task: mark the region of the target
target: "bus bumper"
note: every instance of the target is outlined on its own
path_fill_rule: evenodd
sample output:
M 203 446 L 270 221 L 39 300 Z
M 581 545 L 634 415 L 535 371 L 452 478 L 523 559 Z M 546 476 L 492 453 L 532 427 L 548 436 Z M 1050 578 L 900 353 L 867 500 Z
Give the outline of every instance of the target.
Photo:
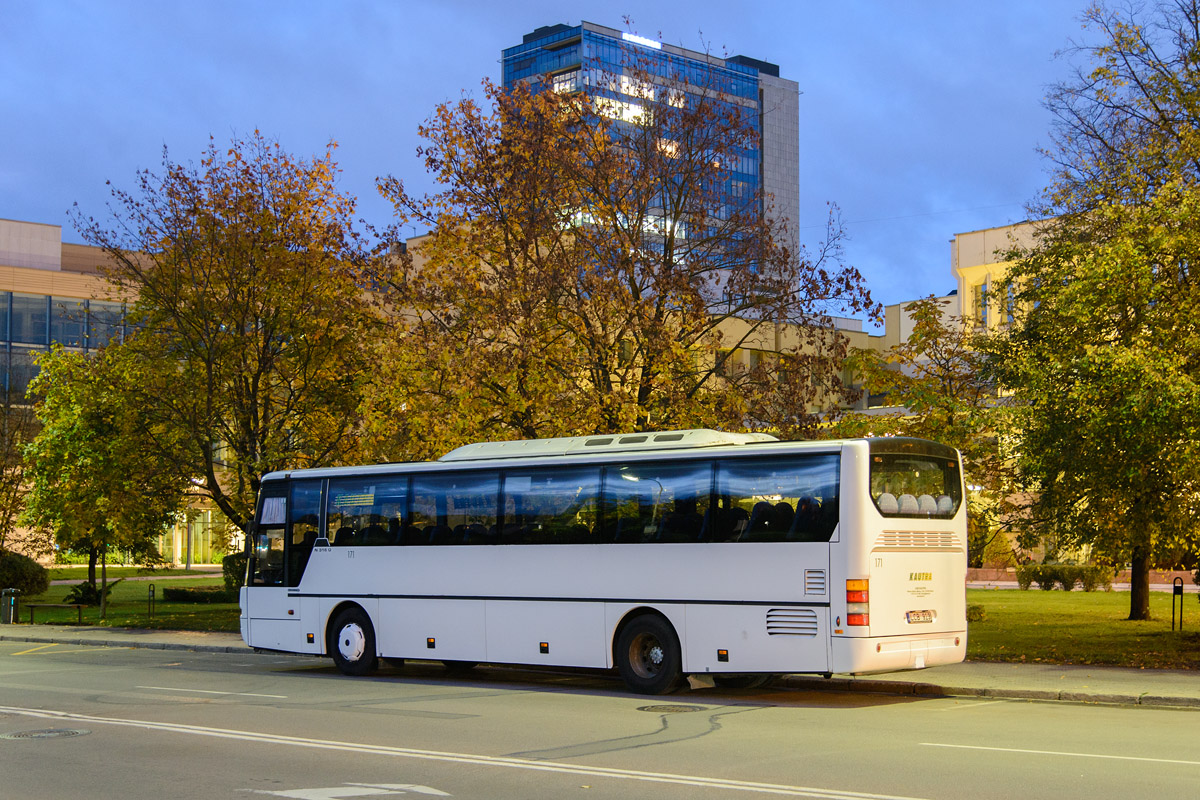
M 962 662 L 965 658 L 967 635 L 966 631 L 935 634 L 918 637 L 832 637 L 831 648 L 831 671 L 838 673 L 865 674 L 914 669 Z

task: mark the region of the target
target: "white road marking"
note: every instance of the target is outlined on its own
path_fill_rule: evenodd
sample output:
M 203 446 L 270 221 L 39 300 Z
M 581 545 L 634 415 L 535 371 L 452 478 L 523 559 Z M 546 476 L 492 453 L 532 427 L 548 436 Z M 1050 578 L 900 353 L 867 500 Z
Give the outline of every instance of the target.
M 349 783 L 340 787 L 333 787 L 277 791 L 267 790 L 247 790 L 259 794 L 270 795 L 301 800 L 340 800 L 344 798 L 371 796 L 393 796 L 410 793 L 447 797 L 452 795 L 427 786 L 407 784 L 371 784 Z
M 287 699 L 287 696 L 267 694 L 263 694 L 206 690 L 172 687 L 142 686 L 137 686 L 134 688 L 178 692 L 198 693 L 219 695 L 257 697 L 277 699 Z
M 967 708 L 973 709 L 998 704 L 1008 703 L 1010 701 L 1004 700 L 996 700 L 984 702 L 957 702 L 953 705 L 936 709 L 940 711 L 968 709 Z
M 811 798 L 819 800 L 920 800 L 913 797 L 733 780 L 676 774 L 600 767 L 508 757 L 436 751 L 309 738 L 180 724 L 97 716 L 56 711 L 0 706 L 0 711 L 37 718 L 112 725 L 252 742 L 367 754 L 533 771 L 638 781 L 642 782 Z
M 938 743 L 920 743 L 925 746 L 1023 754 L 1078 757 L 1083 758 L 1176 764 L 1192 766 L 1200 766 L 1200 761 L 1129 756 L 1089 753 L 1025 749 Z

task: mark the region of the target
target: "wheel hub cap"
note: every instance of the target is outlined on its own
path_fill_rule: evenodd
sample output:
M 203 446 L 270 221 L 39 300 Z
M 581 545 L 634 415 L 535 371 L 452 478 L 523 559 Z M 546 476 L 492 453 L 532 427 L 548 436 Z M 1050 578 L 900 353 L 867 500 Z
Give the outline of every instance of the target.
M 347 662 L 355 662 L 363 657 L 366 647 L 366 638 L 363 630 L 357 623 L 351 623 L 346 625 L 340 630 L 338 638 L 338 647 L 339 653 Z

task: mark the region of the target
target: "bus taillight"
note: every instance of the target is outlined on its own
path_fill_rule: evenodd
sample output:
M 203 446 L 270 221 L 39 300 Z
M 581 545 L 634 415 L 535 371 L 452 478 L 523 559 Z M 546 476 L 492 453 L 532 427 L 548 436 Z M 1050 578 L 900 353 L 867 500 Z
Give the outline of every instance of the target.
M 846 582 L 847 626 L 869 626 L 869 579 L 848 579 Z

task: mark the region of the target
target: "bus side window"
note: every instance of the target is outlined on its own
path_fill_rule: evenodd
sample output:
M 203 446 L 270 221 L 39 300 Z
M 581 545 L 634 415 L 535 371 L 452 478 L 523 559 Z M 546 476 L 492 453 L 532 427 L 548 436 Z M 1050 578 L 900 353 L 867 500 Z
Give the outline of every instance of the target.
M 718 518 L 717 541 L 757 542 L 829 542 L 838 521 L 839 456 L 831 454 L 770 458 L 730 459 L 719 463 L 717 491 L 721 499 L 722 511 Z
M 416 537 L 421 544 L 440 545 L 468 545 L 494 543 L 497 535 L 499 492 L 499 472 L 481 471 L 442 475 L 414 475 L 412 489 L 412 523 L 421 533 Z

